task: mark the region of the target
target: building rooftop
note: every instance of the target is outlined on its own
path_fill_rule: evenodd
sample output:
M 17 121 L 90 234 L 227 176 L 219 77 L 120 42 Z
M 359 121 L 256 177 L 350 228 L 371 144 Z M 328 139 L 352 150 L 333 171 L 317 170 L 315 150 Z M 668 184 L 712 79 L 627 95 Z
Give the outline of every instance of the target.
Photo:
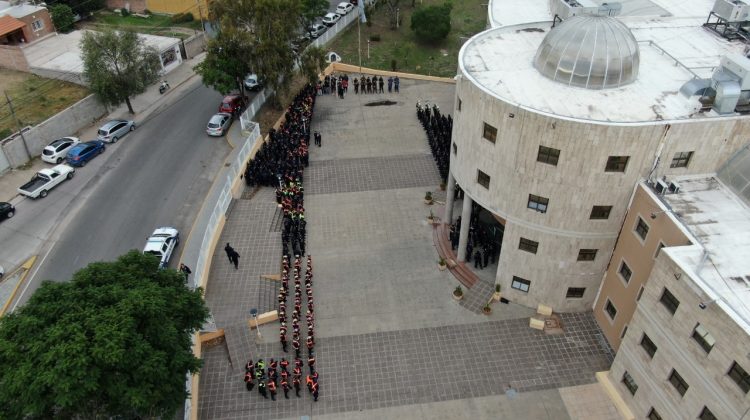
M 31 4 L 20 4 L 13 7 L 8 1 L 0 1 L 0 16 L 7 15 L 11 16 L 15 18 L 21 18 L 32 14 L 40 10 L 45 10 L 44 7 Z
M 696 285 L 701 288 L 707 304 L 718 305 L 750 334 L 750 208 L 729 188 L 714 176 L 676 178 L 680 188 L 679 193 L 663 195 L 663 199 L 695 239 L 694 245 L 664 248 L 665 250 L 678 265 L 695 280 Z M 704 253 L 704 248 L 707 253 L 707 259 Z
M 738 42 L 731 42 L 701 27 L 712 9 L 713 0 L 693 0 L 686 2 L 671 0 L 644 0 L 624 1 L 622 12 L 617 18 L 631 30 L 640 50 L 640 68 L 637 80 L 625 86 L 595 91 L 561 84 L 543 76 L 534 67 L 534 58 L 538 48 L 552 28 L 552 19 L 547 0 L 530 0 L 521 7 L 511 0 L 494 0 L 490 5 L 490 21 L 498 23 L 494 16 L 501 16 L 503 25 L 478 34 L 465 43 L 459 55 L 459 65 L 466 77 L 471 79 L 485 91 L 509 103 L 528 109 L 565 118 L 613 123 L 651 123 L 663 120 L 721 117 L 713 111 L 699 113 L 700 105 L 696 97 L 686 98 L 679 93 L 681 86 L 694 78 L 710 78 L 723 56 L 744 53 L 745 44 Z

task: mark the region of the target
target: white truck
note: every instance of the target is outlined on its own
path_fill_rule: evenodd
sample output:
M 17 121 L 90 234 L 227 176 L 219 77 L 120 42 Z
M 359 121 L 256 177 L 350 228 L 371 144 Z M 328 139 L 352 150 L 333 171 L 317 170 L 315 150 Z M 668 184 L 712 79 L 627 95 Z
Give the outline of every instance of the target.
M 30 181 L 18 188 L 19 193 L 34 199 L 46 197 L 49 191 L 67 179 L 72 179 L 75 171 L 73 167 L 63 164 L 47 169 L 42 169 L 34 175 Z

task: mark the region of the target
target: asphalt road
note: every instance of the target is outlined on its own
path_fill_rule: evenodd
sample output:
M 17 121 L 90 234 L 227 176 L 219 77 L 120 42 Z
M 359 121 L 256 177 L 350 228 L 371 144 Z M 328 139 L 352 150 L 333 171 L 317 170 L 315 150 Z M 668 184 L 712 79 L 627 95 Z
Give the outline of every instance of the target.
M 23 304 L 43 280 L 66 281 L 79 269 L 94 261 L 111 260 L 131 249 L 142 249 L 148 236 L 158 226 L 172 226 L 179 230 L 184 241 L 208 191 L 230 148 L 225 138 L 209 138 L 205 133 L 205 126 L 209 118 L 216 111 L 221 98 L 218 93 L 202 85 L 199 77 L 182 87 L 182 97 L 150 117 L 148 121 L 138 121 L 138 129 L 122 139 L 115 145 L 108 145 L 106 153 L 94 160 L 105 160 L 97 169 L 90 164 L 77 171 L 97 170 L 75 201 L 65 210 L 70 214 L 60 224 L 42 257 L 41 264 L 18 303 Z M 182 250 L 182 243 L 176 250 L 170 265 L 176 265 Z

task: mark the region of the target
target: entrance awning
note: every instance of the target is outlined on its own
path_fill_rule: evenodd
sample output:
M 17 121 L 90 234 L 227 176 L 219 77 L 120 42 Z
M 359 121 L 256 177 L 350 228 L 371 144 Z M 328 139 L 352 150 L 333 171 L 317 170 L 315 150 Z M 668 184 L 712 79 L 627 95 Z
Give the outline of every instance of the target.
M 8 15 L 0 17 L 0 36 L 4 36 L 20 29 L 24 28 L 26 25 L 25 23 Z

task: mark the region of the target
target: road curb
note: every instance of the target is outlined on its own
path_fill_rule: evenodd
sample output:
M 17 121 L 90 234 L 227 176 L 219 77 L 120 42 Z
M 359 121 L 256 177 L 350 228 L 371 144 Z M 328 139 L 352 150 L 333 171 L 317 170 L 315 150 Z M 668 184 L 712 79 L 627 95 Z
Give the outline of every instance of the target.
M 10 277 L 18 275 L 19 271 L 23 270 L 23 273 L 20 274 L 21 276 L 10 295 L 8 299 L 3 305 L 0 309 L 0 317 L 2 317 L 15 299 L 17 294 L 20 287 L 24 282 L 27 276 L 34 264 L 38 256 L 34 255 L 28 259 L 19 267 L 10 274 L 8 276 Z

